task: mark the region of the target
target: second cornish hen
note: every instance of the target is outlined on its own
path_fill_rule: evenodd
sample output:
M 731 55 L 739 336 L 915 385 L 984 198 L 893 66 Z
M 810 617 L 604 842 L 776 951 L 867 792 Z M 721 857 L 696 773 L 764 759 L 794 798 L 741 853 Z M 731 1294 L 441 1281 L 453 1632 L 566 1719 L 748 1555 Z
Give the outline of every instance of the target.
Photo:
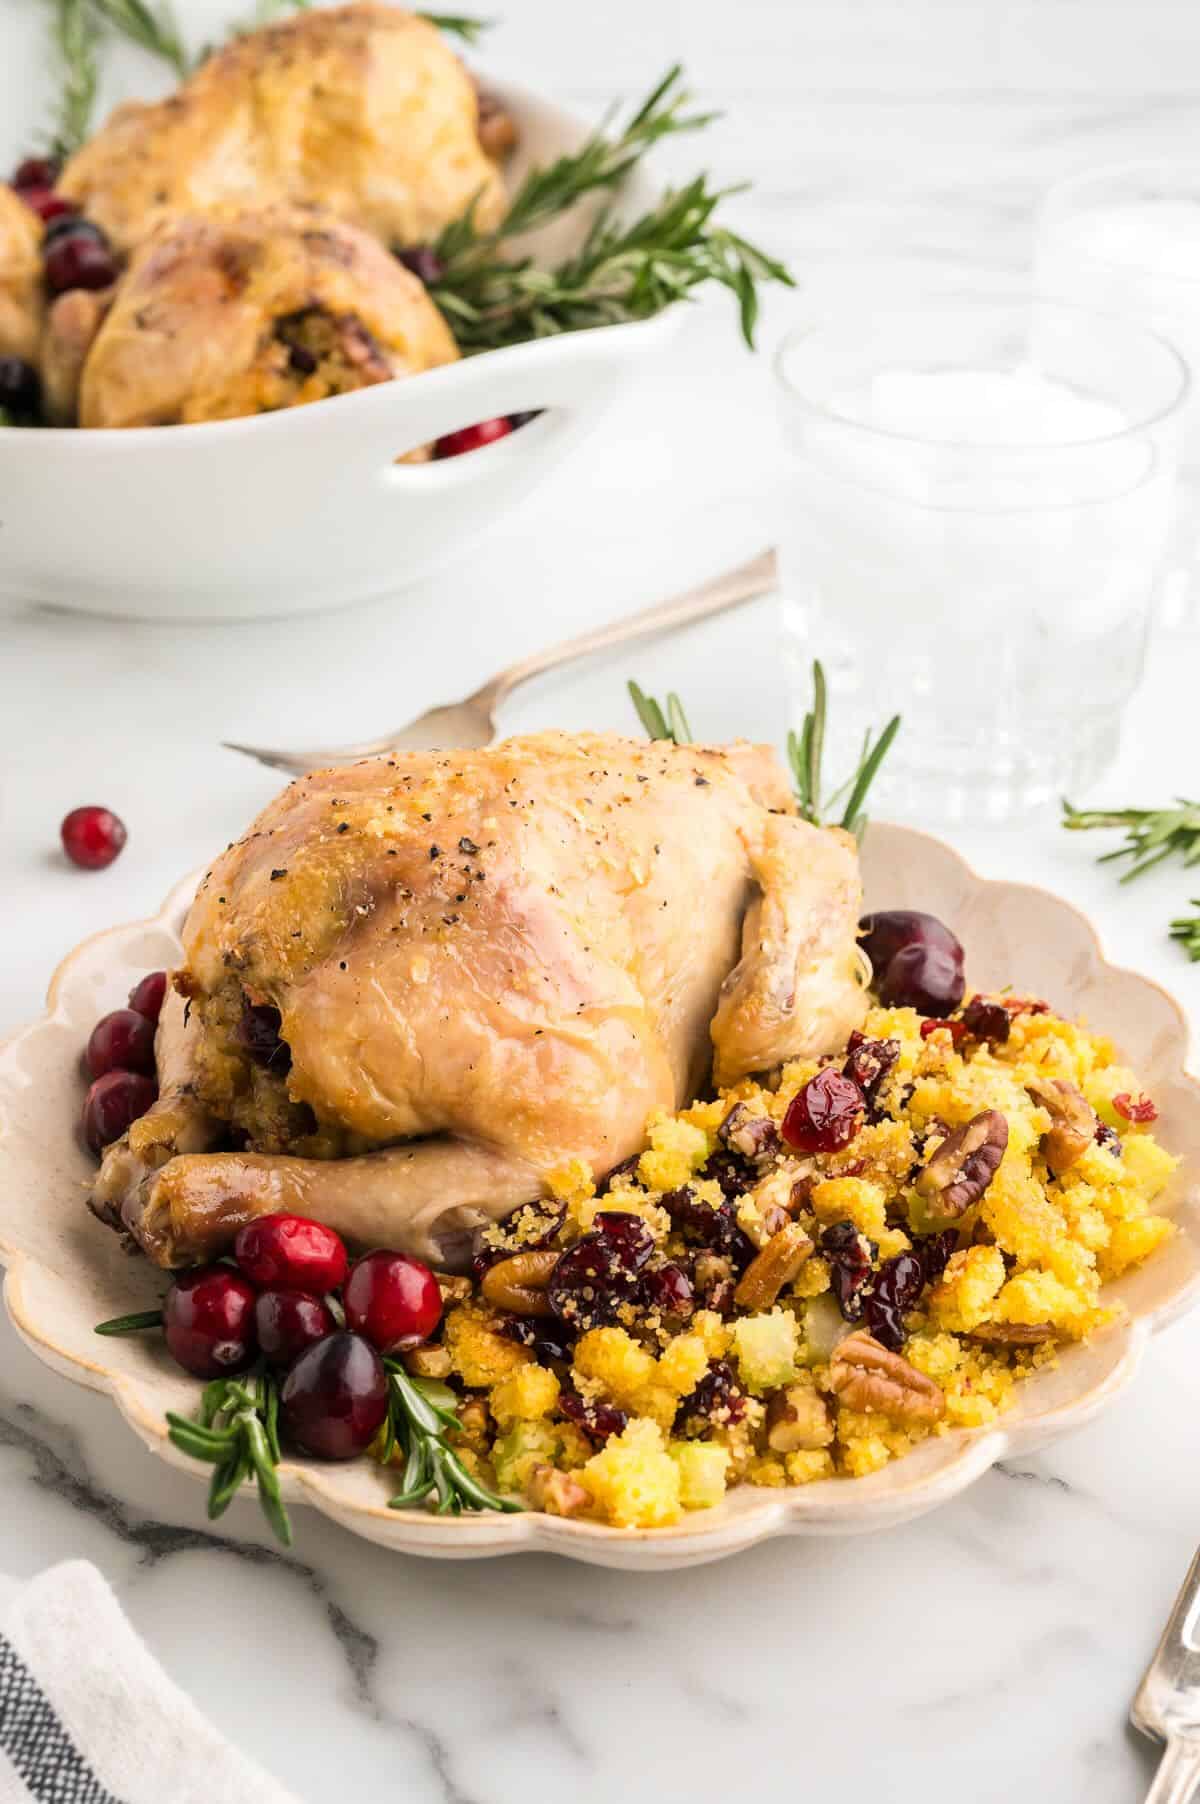
M 166 1266 L 219 1254 L 247 1219 L 282 1207 L 323 1220 L 358 1244 L 387 1244 L 445 1264 L 462 1255 L 469 1231 L 546 1192 L 552 1173 L 579 1159 L 600 1176 L 640 1148 L 651 1110 L 681 1106 L 713 1074 L 719 1083 L 841 1045 L 865 1011 L 856 936 L 861 886 L 849 836 L 801 822 L 772 753 L 746 743 L 716 748 L 545 733 L 470 752 L 402 755 L 316 773 L 290 786 L 210 868 L 186 922 L 177 998 L 163 1015 L 159 1104 L 106 1154 L 92 1204 Z

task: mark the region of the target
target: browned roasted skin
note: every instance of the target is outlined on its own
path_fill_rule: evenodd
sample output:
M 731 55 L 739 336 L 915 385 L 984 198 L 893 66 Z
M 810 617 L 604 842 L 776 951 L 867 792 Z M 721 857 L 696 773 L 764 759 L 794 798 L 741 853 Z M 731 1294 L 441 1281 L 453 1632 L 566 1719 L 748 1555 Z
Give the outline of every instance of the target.
M 467 1229 L 545 1191 L 550 1173 L 579 1158 L 601 1174 L 639 1148 L 651 1109 L 676 1107 L 698 1091 L 715 1052 L 725 1081 L 782 1058 L 839 1047 L 864 1013 L 856 940 L 860 888 L 853 841 L 797 821 L 781 771 L 765 747 L 712 748 L 546 733 L 471 752 L 405 755 L 317 773 L 287 789 L 205 877 L 184 930 L 198 1107 L 235 1122 L 256 1152 L 198 1153 L 170 1161 L 129 1201 L 125 1221 L 162 1264 L 213 1254 L 248 1216 L 284 1206 L 321 1218 L 355 1238 L 445 1259 Z M 244 999 L 278 1008 L 291 1062 L 285 1086 L 246 1061 L 236 1029 Z
M 176 93 L 156 104 L 124 104 L 65 167 L 59 186 L 126 251 L 168 216 L 230 204 L 314 203 L 398 246 L 426 243 L 474 202 L 481 225 L 495 224 L 505 203 L 499 167 L 480 147 L 476 88 L 439 31 L 417 16 L 383 4 L 362 3 L 331 9 L 316 8 L 239 38 L 208 59 Z
M 195 422 L 244 416 L 297 405 L 454 361 L 459 353 L 446 323 L 421 284 L 372 235 L 315 210 L 279 207 L 183 218 L 164 224 L 136 251 L 86 355 L 79 390 L 79 421 L 83 427 L 124 427 Z
M 40 220 L 10 187 L 0 184 L 0 355 L 19 357 L 28 362 L 37 361 L 44 309 L 40 248 L 42 229 Z

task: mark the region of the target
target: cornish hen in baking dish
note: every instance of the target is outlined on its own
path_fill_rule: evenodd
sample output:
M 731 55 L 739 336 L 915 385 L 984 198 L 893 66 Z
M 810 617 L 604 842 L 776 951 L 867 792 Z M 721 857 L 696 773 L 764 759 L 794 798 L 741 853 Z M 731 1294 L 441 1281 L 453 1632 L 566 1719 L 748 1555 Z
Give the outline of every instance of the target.
M 578 1159 L 602 1175 L 639 1148 L 650 1111 L 680 1106 L 713 1075 L 719 1083 L 843 1045 L 866 1008 L 856 938 L 861 889 L 853 840 L 799 820 L 782 772 L 768 749 L 742 743 L 716 748 L 546 733 L 467 752 L 403 754 L 312 774 L 286 789 L 205 876 L 184 928 L 184 960 L 160 1028 L 160 1102 L 105 1154 L 92 1206 L 166 1266 L 219 1254 L 248 1218 L 282 1208 L 322 1220 L 358 1243 L 388 1244 L 443 1263 L 461 1255 L 471 1230 L 546 1192 L 553 1173 Z

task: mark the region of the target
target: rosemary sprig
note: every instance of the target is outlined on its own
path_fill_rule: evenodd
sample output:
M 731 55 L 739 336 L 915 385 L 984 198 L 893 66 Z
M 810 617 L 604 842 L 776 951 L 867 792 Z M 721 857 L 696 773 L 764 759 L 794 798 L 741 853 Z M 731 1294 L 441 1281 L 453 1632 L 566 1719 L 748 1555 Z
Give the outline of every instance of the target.
M 1178 918 L 1170 922 L 1169 937 L 1178 942 L 1192 962 L 1200 961 L 1200 912 L 1192 915 Z M 1193 898 L 1190 905 L 1195 909 L 1200 910 L 1200 899 Z
M 640 721 L 651 740 L 670 740 L 680 745 L 692 742 L 692 733 L 679 696 L 671 691 L 666 698 L 666 713 L 655 698 L 646 695 L 635 681 L 629 679 L 627 687 Z
M 280 1455 L 278 1432 L 279 1393 L 276 1379 L 264 1369 L 246 1377 L 214 1380 L 204 1388 L 197 1420 L 169 1411 L 167 1415 L 170 1439 L 184 1453 L 214 1465 L 208 1500 L 208 1516 L 214 1520 L 222 1515 L 245 1480 L 254 1477 L 263 1513 L 282 1546 L 291 1546 L 292 1536 L 290 1521 L 281 1494 L 277 1471 Z
M 52 142 L 54 153 L 60 160 L 68 157 L 84 142 L 89 132 L 99 79 L 98 44 L 99 31 L 89 0 L 54 0 L 52 38 L 55 54 L 61 70 L 62 84 Z
M 491 1492 L 474 1478 L 445 1440 L 446 1430 L 458 1427 L 453 1391 L 433 1381 L 413 1379 L 397 1361 L 384 1360 L 390 1382 L 389 1411 L 381 1457 L 385 1463 L 398 1446 L 404 1457 L 404 1488 L 388 1505 L 396 1509 L 413 1507 L 436 1495 L 438 1515 L 476 1511 L 520 1512 L 523 1506 L 514 1499 Z
M 1200 862 L 1200 803 L 1183 798 L 1176 798 L 1176 806 L 1162 809 L 1078 810 L 1064 799 L 1062 825 L 1069 830 L 1124 829 L 1126 843 L 1099 857 L 1101 863 L 1131 858 L 1135 861 L 1122 875 L 1120 881 L 1127 882 L 1170 857 L 1179 856 L 1186 867 Z
M 167 63 L 180 78 L 188 74 L 191 66 L 188 54 L 166 0 L 122 0 L 87 0 L 96 16 L 114 31 Z
M 416 15 L 448 35 L 456 36 L 469 45 L 477 44 L 484 33 L 494 25 L 494 19 L 466 15 L 420 12 Z
M 163 1327 L 163 1311 L 158 1309 L 132 1313 L 107 1320 L 95 1326 L 94 1332 L 99 1335 L 109 1337 L 116 1337 Z

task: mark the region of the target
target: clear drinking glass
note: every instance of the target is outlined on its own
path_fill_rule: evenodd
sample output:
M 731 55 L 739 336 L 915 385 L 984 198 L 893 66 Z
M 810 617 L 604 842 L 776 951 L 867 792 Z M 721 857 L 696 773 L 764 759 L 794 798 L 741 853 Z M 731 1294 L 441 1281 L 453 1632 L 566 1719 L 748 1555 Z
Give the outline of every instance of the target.
M 871 802 L 896 817 L 998 820 L 1089 784 L 1116 755 L 1121 711 L 1140 679 L 1148 619 L 1168 535 L 1174 476 L 1173 420 L 1188 391 L 1187 368 L 1170 344 L 1123 320 L 1021 295 L 935 291 L 842 302 L 789 335 L 776 357 L 777 390 L 785 432 L 794 449 L 780 529 L 784 637 L 796 725 L 810 696 L 810 660 L 821 658 L 831 687 L 826 768 L 839 776 L 855 766 L 864 734 L 898 711 L 905 720 Z
M 1036 240 L 1035 284 L 1043 294 L 1126 316 L 1159 332 L 1179 349 L 1194 375 L 1200 368 L 1200 160 L 1157 159 L 1103 167 L 1051 187 L 1040 213 Z M 1194 386 L 1184 417 L 1180 445 L 1180 489 L 1163 603 L 1164 620 L 1173 625 L 1200 626 L 1200 395 Z

